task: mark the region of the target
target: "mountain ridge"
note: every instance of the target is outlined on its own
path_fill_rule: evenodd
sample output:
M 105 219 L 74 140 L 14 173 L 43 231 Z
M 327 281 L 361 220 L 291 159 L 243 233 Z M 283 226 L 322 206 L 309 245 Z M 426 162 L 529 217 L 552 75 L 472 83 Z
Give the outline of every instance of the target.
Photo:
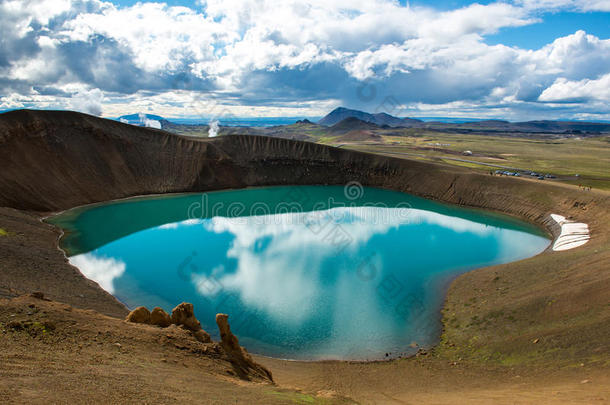
M 379 126 L 402 127 L 406 127 L 420 123 L 424 121 L 408 118 L 398 118 L 384 112 L 373 114 L 357 110 L 350 109 L 343 107 L 336 108 L 320 120 L 319 119 L 318 124 L 328 126 L 332 126 L 348 118 L 356 118 L 364 122 L 372 123 Z
M 420 128 L 440 131 L 463 132 L 474 132 L 483 131 L 498 132 L 565 133 L 574 135 L 592 133 L 610 133 L 610 123 L 601 122 L 536 120 L 521 122 L 511 122 L 504 120 L 493 119 L 461 123 L 429 122 L 411 118 L 400 118 L 384 113 L 373 114 L 343 107 L 338 107 L 317 122 L 330 128 L 348 118 L 356 118 L 361 121 L 374 124 L 380 127 L 386 126 L 398 128 Z

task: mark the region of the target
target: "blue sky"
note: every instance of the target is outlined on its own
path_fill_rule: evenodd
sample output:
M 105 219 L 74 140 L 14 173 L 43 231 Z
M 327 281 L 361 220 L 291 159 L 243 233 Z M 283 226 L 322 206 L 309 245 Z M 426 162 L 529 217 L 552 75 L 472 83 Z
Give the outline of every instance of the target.
M 200 1 L 0 0 L 0 110 L 19 108 L 73 109 L 107 117 L 142 112 L 171 117 L 207 117 L 320 116 L 339 105 L 374 112 L 383 111 L 400 116 L 441 116 L 519 120 L 536 119 L 610 119 L 610 0 L 572 0 L 442 1 L 344 0 L 214 0 Z
M 521 27 L 512 28 L 512 27 L 500 29 L 498 33 L 486 36 L 485 42 L 489 44 L 503 44 L 511 46 L 517 46 L 526 49 L 537 49 L 551 42 L 555 39 L 569 35 L 579 30 L 584 30 L 588 33 L 596 36 L 600 38 L 610 38 L 610 14 L 606 13 L 594 13 L 558 12 L 556 13 L 546 13 L 540 16 L 540 22 Z

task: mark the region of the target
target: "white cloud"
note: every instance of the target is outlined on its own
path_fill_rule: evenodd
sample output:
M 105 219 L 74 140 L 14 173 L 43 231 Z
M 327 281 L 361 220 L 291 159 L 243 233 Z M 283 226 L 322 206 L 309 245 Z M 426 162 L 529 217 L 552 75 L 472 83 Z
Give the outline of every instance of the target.
M 542 75 L 553 75 L 566 76 L 572 78 L 581 78 L 593 76 L 610 71 L 610 39 L 602 40 L 581 30 L 573 34 L 557 39 L 552 43 L 535 52 L 522 52 L 522 60 L 526 63 L 531 63 L 535 73 Z
M 46 26 L 50 20 L 62 14 L 70 11 L 73 7 L 75 2 L 71 0 L 4 0 L 2 6 L 2 12 L 20 16 L 25 20 L 30 22 L 34 21 Z M 24 35 L 25 31 L 21 31 L 20 34 Z
M 589 79 L 585 79 L 578 81 L 570 81 L 564 78 L 559 78 L 549 87 L 543 91 L 539 98 L 540 101 L 550 102 L 555 101 L 566 101 L 588 99 L 595 99 L 610 103 L 610 74 L 606 74 L 598 79 L 593 80 Z
M 569 82 L 594 81 L 610 72 L 610 41 L 578 31 L 537 50 L 485 44 L 485 36 L 506 27 L 517 27 L 544 20 L 543 10 L 610 11 L 610 1 L 557 0 L 498 2 L 485 5 L 477 4 L 442 12 L 427 7 L 405 7 L 392 0 L 324 1 L 204 0 L 198 8 L 170 7 L 163 3 L 142 2 L 128 8 L 97 0 L 6 0 L 0 4 L 0 82 L 4 90 L 0 96 L 0 109 L 23 106 L 69 108 L 116 117 L 132 110 L 169 116 L 278 115 L 321 115 L 341 103 L 373 111 L 386 95 L 397 97 L 405 108 L 394 113 L 406 113 L 421 104 L 430 106 L 469 105 L 484 115 L 502 105 L 507 114 L 521 114 L 526 105 L 543 101 L 542 92 L 561 79 Z M 375 85 L 380 99 L 369 105 L 357 97 L 357 86 L 366 79 Z M 610 113 L 610 107 L 582 102 L 571 114 Z M 547 104 L 535 111 L 551 114 L 555 107 Z M 91 103 L 84 99 L 92 94 Z
M 85 90 L 77 92 L 78 93 L 72 95 L 70 102 L 70 106 L 73 110 L 99 116 L 102 115 L 103 108 L 102 105 L 104 97 L 103 92 L 98 89 L 94 89 L 89 91 Z
M 133 62 L 137 67 L 148 71 L 163 70 L 174 70 L 181 67 L 184 58 L 199 60 L 211 58 L 213 53 L 213 44 L 235 34 L 231 32 L 224 26 L 191 9 L 184 7 L 169 7 L 163 3 L 138 3 L 132 7 L 119 8 L 109 5 L 100 12 L 80 14 L 64 24 L 62 33 L 72 41 L 88 41 L 93 35 L 101 35 L 113 39 L 130 50 L 134 55 Z
M 453 11 L 445 12 L 426 21 L 421 24 L 419 29 L 420 37 L 425 37 L 440 38 L 452 42 L 468 34 L 485 34 L 497 32 L 500 28 L 507 27 L 516 27 L 530 24 L 538 21 L 537 19 L 529 17 L 525 10 L 505 3 L 494 3 L 487 5 L 483 5 L 476 3 L 469 6 Z

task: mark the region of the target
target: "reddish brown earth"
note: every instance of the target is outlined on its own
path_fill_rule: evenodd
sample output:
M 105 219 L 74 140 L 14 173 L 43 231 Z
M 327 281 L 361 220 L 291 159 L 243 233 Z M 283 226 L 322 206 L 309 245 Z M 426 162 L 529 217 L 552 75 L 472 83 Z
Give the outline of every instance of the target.
M 227 136 L 208 140 L 187 138 L 149 129 L 139 128 L 76 113 L 18 111 L 0 115 L 0 208 L 0 226 L 8 235 L 0 234 L 0 294 L 7 298 L 42 290 L 53 302 L 21 298 L 0 301 L 1 350 L 0 355 L 0 402 L 173 402 L 184 400 L 207 403 L 296 403 L 356 401 L 366 403 L 605 403 L 609 402 L 610 330 L 610 199 L 607 193 L 585 192 L 552 184 L 476 174 L 465 169 L 354 152 L 303 142 L 253 136 Z M 591 241 L 580 248 L 563 252 L 547 252 L 527 260 L 468 272 L 451 283 L 442 315 L 444 329 L 440 344 L 421 357 L 378 363 L 319 362 L 306 363 L 257 358 L 272 371 L 276 385 L 243 381 L 226 373 L 227 360 L 160 342 L 160 328 L 123 323 L 126 308 L 70 266 L 56 244 L 60 231 L 39 221 L 42 215 L 79 205 L 142 194 L 195 191 L 277 184 L 344 184 L 350 181 L 402 191 L 429 198 L 502 212 L 523 218 L 558 233 L 547 218 L 553 212 L 590 225 Z M 20 321 L 32 320 L 33 327 L 16 329 L 7 325 L 16 318 Z M 42 334 L 38 325 L 50 321 L 55 327 Z M 32 303 L 40 310 L 29 315 Z M 205 345 L 191 340 L 188 345 Z
M 219 343 L 201 343 L 195 340 L 190 332 L 174 325 L 167 328 L 125 322 L 117 318 L 105 316 L 95 311 L 77 309 L 67 304 L 37 299 L 29 296 L 0 301 L 0 335 L 2 343 L 0 378 L 0 403 L 172 403 L 190 401 L 197 403 L 285 403 L 284 397 L 291 398 L 293 394 L 263 379 L 250 377 L 247 382 L 238 378 L 239 372 L 231 362 Z

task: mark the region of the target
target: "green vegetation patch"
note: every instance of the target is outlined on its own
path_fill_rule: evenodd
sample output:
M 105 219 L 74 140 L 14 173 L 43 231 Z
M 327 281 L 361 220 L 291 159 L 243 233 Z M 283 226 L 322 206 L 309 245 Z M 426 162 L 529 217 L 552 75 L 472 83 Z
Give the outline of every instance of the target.
M 317 402 L 314 396 L 293 392 L 288 392 L 270 391 L 270 394 L 279 399 L 285 400 L 285 401 L 297 404 L 313 404 L 317 403 Z
M 0 228 L 0 237 L 3 236 L 7 236 L 9 235 L 8 231 L 4 230 L 5 229 Z
M 425 158 L 429 160 L 442 159 L 445 163 L 486 172 L 498 169 L 513 168 L 545 174 L 549 173 L 557 176 L 556 180 L 572 184 L 580 184 L 599 189 L 610 190 L 610 177 L 607 169 L 610 162 L 608 151 L 608 137 L 602 137 L 547 139 L 532 137 L 518 137 L 496 136 L 485 134 L 460 134 L 420 131 L 418 138 L 412 130 L 404 130 L 401 137 L 394 133 L 399 130 L 393 130 L 391 134 L 385 135 L 383 129 L 375 132 L 382 135 L 387 144 L 369 145 L 354 143 L 345 147 L 362 151 L 384 154 L 409 159 Z M 472 151 L 474 155 L 464 155 L 463 151 Z

